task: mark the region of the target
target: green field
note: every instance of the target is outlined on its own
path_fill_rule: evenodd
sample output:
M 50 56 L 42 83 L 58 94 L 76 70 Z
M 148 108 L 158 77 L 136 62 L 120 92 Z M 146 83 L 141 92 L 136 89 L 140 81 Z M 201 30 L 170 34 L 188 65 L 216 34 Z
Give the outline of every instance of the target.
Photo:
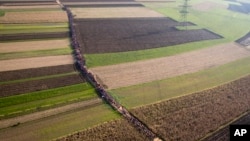
M 39 57 L 46 56 L 51 56 L 62 55 L 66 55 L 71 54 L 72 50 L 71 51 L 70 47 L 64 47 L 66 48 L 58 49 L 44 50 L 30 51 L 20 52 L 4 53 L 0 53 L 0 60 L 14 59 L 21 58 Z
M 205 70 L 190 74 L 187 74 L 179 76 L 158 81 L 155 81 L 148 83 L 137 85 L 108 91 L 123 105 L 129 108 L 134 108 L 140 106 L 146 105 L 172 98 L 181 96 L 189 94 L 206 89 L 209 89 L 216 86 L 235 80 L 239 78 L 250 74 L 250 57 L 242 59 L 217 67 Z
M 81 83 L 83 84 L 79 84 L 68 86 L 52 89 L 45 90 L 36 92 L 26 93 L 24 94 L 0 98 L 0 113 L 1 113 L 0 117 L 6 117 L 18 114 L 22 114 L 32 112 L 39 110 L 43 108 L 55 107 L 55 106 L 73 102 L 86 100 L 94 98 L 98 97 L 97 96 L 95 92 L 95 91 L 91 85 L 87 83 Z
M 9 34 L 26 33 L 36 33 L 53 32 L 59 32 L 68 31 L 68 23 L 43 23 L 39 24 L 0 24 L 0 34 Z
M 4 11 L 0 9 L 0 17 L 5 15 L 5 11 Z
M 77 109 L 74 111 L 68 112 L 42 119 L 21 124 L 19 126 L 12 128 L 2 129 L 0 133 L 0 138 L 5 139 L 8 141 L 18 140 L 19 141 L 24 140 L 28 140 L 30 139 L 38 141 L 46 141 L 65 136 L 71 133 L 74 133 L 78 131 L 83 130 L 90 127 L 96 126 L 105 122 L 116 119 L 120 117 L 121 116 L 107 105 L 102 103 L 98 105 L 94 105 L 90 107 L 86 107 L 82 109 Z
M 187 19 L 197 25 L 196 28 L 204 28 L 214 32 L 224 37 L 223 39 L 214 40 L 189 43 L 180 45 L 151 49 L 138 51 L 134 51 L 118 53 L 94 54 L 84 54 L 87 62 L 87 66 L 90 67 L 109 65 L 135 61 L 163 57 L 177 54 L 181 53 L 213 46 L 214 45 L 223 43 L 232 42 L 243 36 L 249 32 L 249 26 L 250 20 L 249 15 L 233 12 L 226 9 L 217 9 L 209 11 L 204 12 L 195 10 L 191 6 Z M 180 12 L 179 14 L 180 7 L 177 5 L 181 3 L 179 2 L 177 3 L 167 3 L 163 4 L 147 3 L 143 4 L 147 7 L 178 21 L 180 21 Z M 190 1 L 191 5 L 203 1 L 199 0 Z M 228 2 L 220 1 L 224 4 Z M 213 1 L 218 3 L 218 1 L 212 0 Z M 187 29 L 195 28 L 191 27 Z

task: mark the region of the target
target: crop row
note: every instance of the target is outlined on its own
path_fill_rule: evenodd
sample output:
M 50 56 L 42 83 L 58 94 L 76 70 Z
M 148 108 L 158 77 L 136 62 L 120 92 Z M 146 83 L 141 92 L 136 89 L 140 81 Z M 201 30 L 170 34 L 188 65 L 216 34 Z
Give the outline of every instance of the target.
M 149 139 L 144 136 L 143 136 L 125 120 L 123 119 L 119 120 L 117 120 L 105 123 L 95 127 L 82 131 L 76 133 L 56 140 L 59 141 L 78 140 L 84 140 L 88 141 L 92 140 L 97 141 L 109 140 L 116 141 L 149 141 Z
M 49 78 L 47 79 L 33 80 L 25 82 L 16 83 L 10 84 L 5 84 L 1 85 L 0 90 L 0 97 L 2 97 L 14 95 L 20 94 L 27 93 L 35 91 L 39 91 L 49 89 L 60 87 L 77 84 L 80 83 L 84 82 L 84 81 L 80 76 L 76 74 L 71 74 L 73 75 L 68 75 L 66 76 Z
M 12 96 L 0 98 L 0 109 L 1 117 L 4 117 L 17 114 L 21 114 L 33 111 L 36 111 L 41 109 L 45 107 L 47 108 L 62 104 L 71 103 L 75 101 L 87 100 L 96 97 L 95 91 L 89 84 L 85 83 L 80 83 L 82 84 L 79 84 L 68 86 L 57 88 L 51 89 L 35 92 Z
M 4 34 L 0 34 L 0 41 L 5 41 L 20 40 L 38 39 L 42 39 L 55 38 L 62 38 L 69 37 L 69 33 L 67 32 L 56 32 L 52 33 L 26 33 L 10 34 L 6 35 Z
M 250 76 L 246 77 L 218 87 L 200 92 L 190 95 L 175 99 L 170 100 L 163 102 L 138 108 L 131 111 L 144 122 L 155 132 L 162 136 L 166 140 L 181 140 L 190 141 L 197 140 L 201 138 L 207 134 L 215 130 L 224 124 L 229 122 L 238 116 L 250 109 L 250 88 L 247 86 L 250 85 Z
M 73 72 L 74 70 L 72 65 L 61 65 L 59 66 L 53 66 L 49 67 L 35 68 L 19 70 L 10 71 L 0 72 L 0 77 L 1 82 L 6 81 L 18 80 L 20 79 L 31 78 L 44 76 L 53 75 L 64 73 Z

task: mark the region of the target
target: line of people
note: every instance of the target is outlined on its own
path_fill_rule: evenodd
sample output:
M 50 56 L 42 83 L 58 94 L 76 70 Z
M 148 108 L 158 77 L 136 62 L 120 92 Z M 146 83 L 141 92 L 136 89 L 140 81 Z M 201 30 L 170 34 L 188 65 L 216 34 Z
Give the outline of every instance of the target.
M 110 95 L 106 92 L 102 85 L 98 83 L 98 82 L 94 75 L 89 71 L 88 70 L 85 63 L 85 59 L 82 55 L 81 53 L 80 46 L 79 42 L 77 40 L 76 29 L 74 26 L 73 21 L 73 15 L 70 10 L 66 7 L 64 7 L 64 9 L 67 13 L 68 15 L 70 28 L 71 42 L 73 50 L 75 61 L 75 65 L 77 69 L 84 77 L 88 82 L 92 84 L 99 96 L 121 114 L 132 124 L 141 132 L 146 135 L 146 136 L 152 140 L 156 139 L 156 135 L 150 130 L 140 121 L 134 116 L 130 113 L 121 105 Z

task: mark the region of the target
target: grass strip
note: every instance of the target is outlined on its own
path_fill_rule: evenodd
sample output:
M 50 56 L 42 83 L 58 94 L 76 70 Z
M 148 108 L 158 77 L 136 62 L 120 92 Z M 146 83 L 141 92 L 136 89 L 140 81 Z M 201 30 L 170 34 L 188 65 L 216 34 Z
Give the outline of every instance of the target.
M 23 58 L 37 57 L 48 56 L 65 55 L 71 54 L 72 52 L 71 48 L 69 46 L 64 48 L 58 49 L 42 50 L 32 51 L 18 52 L 4 53 L 0 53 L 0 60 L 14 59 Z
M 129 108 L 132 108 L 144 105 L 146 105 L 158 102 L 175 97 L 177 97 L 189 94 L 211 88 L 235 80 L 239 78 L 250 74 L 250 57 L 246 57 L 248 58 L 241 59 L 221 66 L 201 71 L 195 73 L 182 75 L 180 76 L 152 82 L 133 86 L 122 88 L 112 90 L 108 91 L 123 105 Z
M 34 101 L 46 99 L 53 97 L 60 96 L 73 93 L 79 92 L 87 90 L 91 90 L 93 89 L 92 86 L 87 83 L 83 83 L 79 84 L 68 86 L 52 89 L 50 89 L 42 91 L 34 92 L 18 95 L 7 97 L 0 98 L 0 108 L 2 108 L 10 106 L 19 104 L 23 104 Z
M 4 11 L 0 9 L 0 17 L 1 17 L 5 15 L 5 11 Z
M 68 31 L 68 23 L 43 23 L 39 24 L 0 24 L 0 33 L 2 34 L 6 34 L 23 33 L 33 33 L 56 32 Z
M 58 96 L 47 98 L 45 99 L 32 101 L 24 103 L 6 107 L 2 108 L 0 108 L 0 112 L 1 114 L 6 116 L 14 114 L 18 114 L 16 112 L 20 111 L 19 113 L 25 112 L 25 113 L 30 111 L 39 110 L 39 109 L 53 107 L 57 105 L 63 105 L 61 104 L 71 103 L 77 101 L 81 101 L 88 100 L 94 98 L 98 97 L 97 96 L 94 89 L 88 89 L 90 90 L 86 90 L 79 92 L 70 93 Z
M 29 78 L 25 79 L 21 79 L 17 80 L 9 81 L 0 82 L 0 85 L 9 84 L 17 83 L 30 81 L 35 80 L 40 80 L 44 79 L 55 78 L 62 77 L 74 74 L 78 74 L 78 72 L 77 72 L 73 71 L 75 72 L 63 73 L 64 74 L 49 75 L 38 77 Z
M 151 49 L 136 51 L 125 52 L 115 53 L 95 54 L 85 54 L 86 61 L 88 67 L 92 67 L 110 65 L 128 62 L 132 62 L 142 60 L 151 59 L 156 58 L 169 56 L 178 54 L 195 50 L 204 48 L 218 44 L 226 42 L 228 42 L 224 39 L 218 39 L 220 40 L 205 41 L 190 43 L 172 46 L 159 48 Z

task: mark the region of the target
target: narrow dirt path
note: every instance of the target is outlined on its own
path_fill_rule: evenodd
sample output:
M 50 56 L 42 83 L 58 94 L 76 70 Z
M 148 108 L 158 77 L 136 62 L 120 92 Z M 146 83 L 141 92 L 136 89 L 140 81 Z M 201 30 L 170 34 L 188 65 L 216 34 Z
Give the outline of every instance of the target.
M 210 68 L 225 64 L 245 57 L 250 56 L 250 52 L 244 48 L 235 43 L 230 43 L 224 44 L 212 47 L 194 51 L 173 56 L 154 59 L 135 62 L 121 64 L 94 68 L 90 69 L 94 74 L 98 76 L 101 80 L 103 82 L 107 85 L 108 89 L 112 89 L 149 82 L 154 81 L 185 74 L 191 73 Z

